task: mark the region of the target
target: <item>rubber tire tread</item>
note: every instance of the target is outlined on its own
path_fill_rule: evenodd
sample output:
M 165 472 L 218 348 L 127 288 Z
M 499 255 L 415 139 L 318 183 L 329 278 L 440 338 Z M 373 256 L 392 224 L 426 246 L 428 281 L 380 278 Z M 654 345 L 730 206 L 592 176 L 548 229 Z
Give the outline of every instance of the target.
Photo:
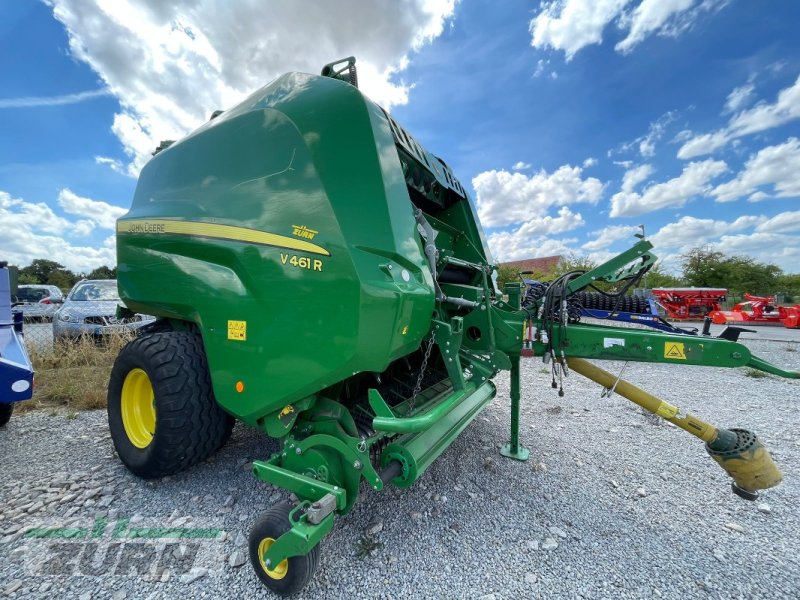
M 268 509 L 251 528 L 249 536 L 249 554 L 251 563 L 260 581 L 273 592 L 281 596 L 290 596 L 298 592 L 310 582 L 318 568 L 320 557 L 320 545 L 316 545 L 308 554 L 301 556 L 295 556 L 288 559 L 288 571 L 285 577 L 279 580 L 270 578 L 264 571 L 260 563 L 258 553 L 258 547 L 262 539 L 269 537 L 277 540 L 280 536 L 291 528 L 289 514 L 294 506 L 289 501 L 276 504 Z
M 13 413 L 14 403 L 0 403 L 0 427 L 5 426 L 9 421 Z
M 215 399 L 201 336 L 197 333 L 169 331 L 146 334 L 131 341 L 120 352 L 113 366 L 108 389 L 107 406 L 110 432 L 116 450 L 123 463 L 136 475 L 148 479 L 171 475 L 204 461 L 224 445 L 230 436 L 235 420 L 218 405 Z M 156 428 L 153 439 L 147 447 L 140 449 L 131 443 L 125 431 L 121 415 L 121 390 L 126 376 L 134 367 L 146 371 L 153 387 L 156 412 Z

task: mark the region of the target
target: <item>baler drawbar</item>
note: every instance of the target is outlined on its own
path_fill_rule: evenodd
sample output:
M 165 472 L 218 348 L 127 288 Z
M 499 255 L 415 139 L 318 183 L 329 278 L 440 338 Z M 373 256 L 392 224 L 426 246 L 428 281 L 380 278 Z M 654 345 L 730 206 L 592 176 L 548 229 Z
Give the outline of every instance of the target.
M 584 323 L 574 304 L 599 281 L 614 284 L 612 308 L 657 260 L 646 240 L 589 272 L 570 272 L 532 292 L 516 282 L 505 286 L 505 300 L 493 281 L 494 266 L 470 196 L 444 161 L 430 153 L 388 114 L 358 91 L 354 58 L 326 65 L 321 76 L 291 73 L 279 78 L 177 142 L 164 144 L 142 171 L 130 211 L 117 224 L 118 278 L 121 297 L 130 310 L 159 317 L 122 350 L 112 370 L 108 400 L 109 424 L 117 453 L 130 470 L 146 479 L 165 476 L 204 460 L 226 442 L 236 418 L 278 440 L 278 450 L 251 465 L 254 477 L 293 493 L 297 500 L 281 502 L 269 509 L 250 531 L 250 557 L 259 580 L 276 593 L 290 595 L 307 584 L 319 564 L 320 542 L 354 505 L 364 482 L 375 490 L 413 485 L 497 394 L 492 379 L 503 369 L 511 372 L 511 433 L 502 455 L 525 461 L 530 452 L 519 443 L 520 365 L 523 350 L 551 366 L 553 387 L 563 394 L 563 378 L 573 370 L 700 437 L 710 455 L 732 476 L 735 493 L 750 499 L 781 481 L 781 474 L 756 436 L 744 430 L 716 428 L 585 361 L 595 359 L 722 367 L 748 367 L 795 379 L 799 374 L 762 361 L 737 341 L 738 329 L 730 328 L 719 338 L 675 328 L 660 331 Z

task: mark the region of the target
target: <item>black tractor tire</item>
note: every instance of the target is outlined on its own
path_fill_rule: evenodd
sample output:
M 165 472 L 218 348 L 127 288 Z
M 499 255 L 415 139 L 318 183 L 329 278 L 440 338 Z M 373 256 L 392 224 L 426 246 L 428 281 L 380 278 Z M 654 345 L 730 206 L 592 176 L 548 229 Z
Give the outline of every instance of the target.
M 298 592 L 310 582 L 319 564 L 320 554 L 320 546 L 315 546 L 307 555 L 291 557 L 282 562 L 274 569 L 268 572 L 259 555 L 259 548 L 263 550 L 262 543 L 266 543 L 269 539 L 276 540 L 291 528 L 289 514 L 294 506 L 288 502 L 282 502 L 273 506 L 264 513 L 251 529 L 249 537 L 249 554 L 251 563 L 260 581 L 273 592 L 282 596 L 290 596 Z
M 149 479 L 170 475 L 190 467 L 206 459 L 223 446 L 230 436 L 235 420 L 219 406 L 214 396 L 208 366 L 201 337 L 198 333 L 169 331 L 147 334 L 133 340 L 124 347 L 115 360 L 108 387 L 107 408 L 110 432 L 114 446 L 120 458 L 129 470 L 140 477 Z M 131 417 L 130 396 L 123 407 L 123 393 L 126 380 L 144 385 L 145 393 L 137 396 L 151 398 L 150 420 L 141 421 L 138 438 L 130 427 L 137 419 Z M 128 412 L 123 416 L 125 406 Z
M 5 426 L 9 421 L 12 415 L 13 411 L 14 403 L 0 403 L 0 427 Z

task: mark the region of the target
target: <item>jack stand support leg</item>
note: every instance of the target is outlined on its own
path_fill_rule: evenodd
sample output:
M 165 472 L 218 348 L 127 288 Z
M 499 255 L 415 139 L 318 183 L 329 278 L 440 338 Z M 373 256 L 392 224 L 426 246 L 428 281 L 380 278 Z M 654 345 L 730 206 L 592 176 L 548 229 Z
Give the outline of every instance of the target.
M 510 377 L 511 415 L 511 438 L 510 442 L 502 447 L 500 451 L 501 455 L 521 461 L 526 461 L 529 457 L 529 450 L 519 445 L 519 424 L 520 402 L 520 356 L 509 356 L 511 363 Z

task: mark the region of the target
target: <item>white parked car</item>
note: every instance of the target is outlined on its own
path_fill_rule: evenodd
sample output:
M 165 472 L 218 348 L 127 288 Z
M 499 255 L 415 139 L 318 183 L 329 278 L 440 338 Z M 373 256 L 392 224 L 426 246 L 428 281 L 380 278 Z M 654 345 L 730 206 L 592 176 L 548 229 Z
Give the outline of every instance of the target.
M 85 334 L 99 339 L 105 335 L 132 331 L 148 323 L 155 321 L 155 317 L 136 313 L 132 318 L 117 318 L 117 308 L 125 305 L 119 297 L 116 280 L 83 280 L 76 283 L 53 318 L 53 334 L 56 339 L 63 338 L 77 339 Z

